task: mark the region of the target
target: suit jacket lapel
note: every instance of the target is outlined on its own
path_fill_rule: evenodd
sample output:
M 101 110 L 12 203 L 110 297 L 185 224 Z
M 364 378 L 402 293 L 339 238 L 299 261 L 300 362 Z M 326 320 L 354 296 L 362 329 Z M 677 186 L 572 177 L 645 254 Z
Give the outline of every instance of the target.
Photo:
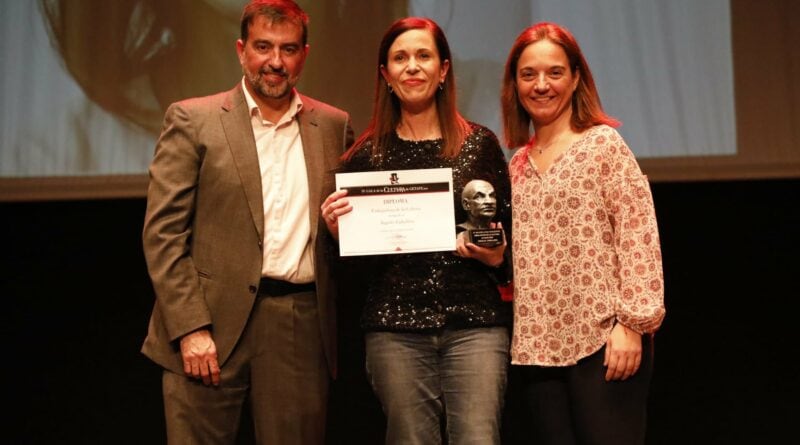
M 304 100 L 303 110 L 298 114 L 298 119 L 300 127 L 300 132 L 307 171 L 309 194 L 309 210 L 311 234 L 311 239 L 316 239 L 319 214 L 319 208 L 321 204 L 322 196 L 322 181 L 324 173 L 323 158 L 321 149 L 323 142 L 319 129 L 319 125 L 317 121 L 317 114 L 313 106 L 308 100 Z
M 262 184 L 258 156 L 250 120 L 250 114 L 240 82 L 230 93 L 223 106 L 220 118 L 225 135 L 245 193 L 259 239 L 264 239 L 264 216 L 262 190 Z

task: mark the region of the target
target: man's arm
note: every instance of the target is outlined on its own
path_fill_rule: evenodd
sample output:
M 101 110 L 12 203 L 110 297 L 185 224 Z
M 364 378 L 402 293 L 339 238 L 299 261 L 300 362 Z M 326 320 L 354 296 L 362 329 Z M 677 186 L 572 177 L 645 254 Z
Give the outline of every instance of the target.
M 204 379 L 218 367 L 216 361 L 216 350 L 208 328 L 211 324 L 210 312 L 205 301 L 191 253 L 191 243 L 195 212 L 195 200 L 198 184 L 198 178 L 203 156 L 195 134 L 189 111 L 179 104 L 174 104 L 167 110 L 161 135 L 157 143 L 154 158 L 150 168 L 147 208 L 143 232 L 143 246 L 149 272 L 170 341 L 175 342 L 179 340 L 185 369 L 188 374 Z

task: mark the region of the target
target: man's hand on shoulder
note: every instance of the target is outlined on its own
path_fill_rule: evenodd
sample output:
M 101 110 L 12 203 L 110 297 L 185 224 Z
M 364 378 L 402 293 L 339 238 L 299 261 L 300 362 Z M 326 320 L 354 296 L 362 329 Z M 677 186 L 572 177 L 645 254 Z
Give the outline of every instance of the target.
M 211 384 L 218 386 L 220 382 L 220 370 L 217 358 L 217 353 L 216 346 L 212 337 L 211 332 L 207 329 L 200 329 L 184 336 L 180 341 L 181 352 L 184 365 L 184 371 L 190 378 L 201 379 L 205 385 Z

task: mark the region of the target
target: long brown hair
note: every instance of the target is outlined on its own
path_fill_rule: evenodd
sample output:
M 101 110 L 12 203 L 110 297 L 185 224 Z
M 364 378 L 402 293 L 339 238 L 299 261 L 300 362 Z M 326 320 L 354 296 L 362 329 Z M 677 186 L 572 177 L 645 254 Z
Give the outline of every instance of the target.
M 618 121 L 604 112 L 590 69 L 575 38 L 566 28 L 551 22 L 540 22 L 522 31 L 512 46 L 505 67 L 501 98 L 505 142 L 508 147 L 516 147 L 526 144 L 530 138 L 531 118 L 520 102 L 516 87 L 517 64 L 524 49 L 536 42 L 546 39 L 561 47 L 566 54 L 572 74 L 579 73 L 579 81 L 572 97 L 572 115 L 570 125 L 573 130 L 579 132 L 596 125 L 604 124 L 616 127 L 620 125 Z
M 390 47 L 399 36 L 408 30 L 423 29 L 430 31 L 436 44 L 440 62 L 450 60 L 450 67 L 441 88 L 435 94 L 438 118 L 443 140 L 442 157 L 456 157 L 469 131 L 469 125 L 457 110 L 455 81 L 452 57 L 448 43 L 442 29 L 431 19 L 420 17 L 406 17 L 392 23 L 382 38 L 379 49 L 376 71 L 375 96 L 373 107 L 373 113 L 367 128 L 358 138 L 351 148 L 342 156 L 344 160 L 350 159 L 368 140 L 372 142 L 372 156 L 380 155 L 389 137 L 400 123 L 400 100 L 389 91 L 379 68 L 388 64 L 388 55 Z

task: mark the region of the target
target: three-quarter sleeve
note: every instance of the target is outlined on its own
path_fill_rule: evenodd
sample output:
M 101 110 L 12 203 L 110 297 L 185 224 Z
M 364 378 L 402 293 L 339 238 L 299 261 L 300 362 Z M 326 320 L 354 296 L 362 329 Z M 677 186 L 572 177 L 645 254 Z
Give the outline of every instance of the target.
M 622 324 L 640 333 L 652 333 L 659 328 L 665 315 L 663 270 L 659 237 L 653 199 L 647 178 L 641 171 L 632 153 L 621 137 L 615 134 L 609 138 L 604 150 L 605 161 L 602 167 L 602 173 L 607 179 L 604 189 L 606 206 L 613 230 L 613 243 L 616 253 L 619 288 L 614 302 L 617 322 Z

